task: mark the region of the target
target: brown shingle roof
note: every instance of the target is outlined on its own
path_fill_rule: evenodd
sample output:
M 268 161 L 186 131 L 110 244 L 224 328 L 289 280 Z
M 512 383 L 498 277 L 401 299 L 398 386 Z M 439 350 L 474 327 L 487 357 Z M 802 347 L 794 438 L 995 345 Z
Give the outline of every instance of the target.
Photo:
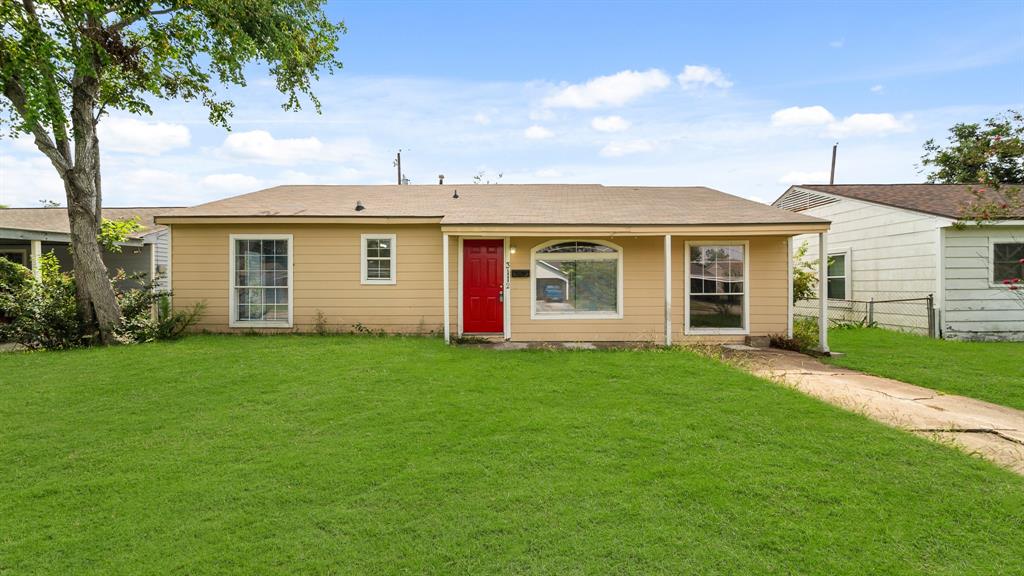
M 0 228 L 68 234 L 70 230 L 67 209 L 62 207 L 54 208 L 16 208 L 0 209 Z M 143 229 L 131 235 L 131 237 L 138 238 L 164 227 L 155 223 L 154 218 L 156 214 L 165 214 L 178 208 L 164 207 L 138 207 L 134 208 L 103 208 L 103 217 L 111 220 L 128 219 L 138 217 Z
M 434 217 L 446 224 L 525 224 L 670 225 L 823 223 L 821 219 L 775 208 L 704 187 L 632 187 L 577 184 L 573 185 L 498 184 L 494 185 L 358 185 L 344 186 L 298 185 L 280 186 L 180 210 L 168 215 L 187 217 L 256 216 Z M 358 201 L 365 209 L 355 210 Z M 452 198 L 457 189 L 459 198 Z
M 1001 193 L 993 191 L 991 187 L 982 185 L 950 184 L 858 184 L 836 185 L 818 185 L 808 184 L 795 187 L 916 211 L 955 219 L 960 217 L 963 208 L 975 198 L 973 190 L 984 189 L 983 198 L 998 202 L 1004 202 L 1005 198 Z M 1022 185 L 1003 185 L 1003 189 L 1011 187 L 1018 188 Z M 1015 218 L 1024 217 L 1024 212 L 1011 216 Z

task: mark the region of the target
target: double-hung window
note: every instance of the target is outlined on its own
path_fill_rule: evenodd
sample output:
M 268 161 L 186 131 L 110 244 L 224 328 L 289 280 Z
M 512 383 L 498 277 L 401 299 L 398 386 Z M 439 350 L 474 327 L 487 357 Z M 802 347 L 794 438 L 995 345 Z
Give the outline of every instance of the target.
M 396 234 L 362 234 L 361 239 L 361 284 L 396 284 Z
M 230 298 L 232 326 L 263 327 L 290 327 L 292 323 L 292 235 L 231 235 L 231 289 Z
M 695 244 L 687 243 L 686 289 L 687 293 L 686 310 L 686 329 L 688 333 L 745 333 L 747 326 L 746 243 L 735 244 L 723 243 Z
M 1019 285 L 1024 277 L 1024 242 L 993 242 L 992 247 L 992 283 L 1003 285 Z
M 556 241 L 541 245 L 532 251 L 532 262 L 534 281 L 532 285 L 533 298 L 532 319 L 573 318 L 622 318 L 622 254 L 620 248 L 610 243 L 597 241 Z
M 848 254 L 844 252 L 829 254 L 827 266 L 827 297 L 831 299 L 844 300 L 848 298 L 847 293 L 849 273 L 848 272 Z

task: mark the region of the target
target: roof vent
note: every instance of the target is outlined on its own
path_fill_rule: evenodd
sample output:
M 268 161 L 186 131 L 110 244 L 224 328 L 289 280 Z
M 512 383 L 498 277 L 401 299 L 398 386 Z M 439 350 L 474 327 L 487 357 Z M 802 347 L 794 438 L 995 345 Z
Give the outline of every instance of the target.
M 363 205 L 361 201 L 357 201 L 355 208 L 356 211 L 361 211 L 365 210 L 365 206 Z
M 439 185 L 443 185 L 445 176 L 442 174 L 441 173 L 438 177 L 439 181 Z
M 452 198 L 454 199 L 458 199 L 459 197 L 459 195 L 457 189 L 455 189 Z

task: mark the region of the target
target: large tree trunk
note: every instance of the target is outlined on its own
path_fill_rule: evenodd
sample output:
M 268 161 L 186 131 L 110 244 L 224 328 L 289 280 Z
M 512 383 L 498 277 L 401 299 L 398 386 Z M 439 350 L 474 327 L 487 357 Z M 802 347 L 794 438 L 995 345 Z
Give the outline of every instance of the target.
M 77 308 L 80 319 L 90 333 L 98 332 L 100 342 L 106 344 L 114 343 L 113 332 L 120 321 L 120 310 L 108 276 L 108 271 L 102 257 L 102 251 L 97 241 L 98 229 L 94 196 L 91 190 L 76 189 L 81 180 L 69 177 L 65 183 L 67 194 L 71 241 L 71 250 L 74 266 Z
M 102 221 L 102 211 L 99 144 L 96 130 L 97 120 L 94 114 L 98 84 L 96 77 L 90 74 L 76 74 L 72 84 L 72 101 L 71 114 L 73 129 L 75 163 L 73 168 L 64 174 L 71 234 L 72 252 L 75 270 L 77 307 L 80 318 L 88 329 L 98 330 L 100 342 L 106 344 L 114 343 L 113 331 L 120 324 L 120 309 L 103 260 L 98 238 Z

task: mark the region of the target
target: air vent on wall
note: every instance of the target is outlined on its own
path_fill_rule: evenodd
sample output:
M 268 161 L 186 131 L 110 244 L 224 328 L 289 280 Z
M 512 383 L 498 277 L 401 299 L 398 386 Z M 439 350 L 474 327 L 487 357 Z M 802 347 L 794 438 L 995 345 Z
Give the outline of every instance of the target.
M 774 206 L 791 211 L 797 212 L 837 202 L 837 198 L 811 192 L 801 189 L 795 189 L 785 194 L 774 203 Z

